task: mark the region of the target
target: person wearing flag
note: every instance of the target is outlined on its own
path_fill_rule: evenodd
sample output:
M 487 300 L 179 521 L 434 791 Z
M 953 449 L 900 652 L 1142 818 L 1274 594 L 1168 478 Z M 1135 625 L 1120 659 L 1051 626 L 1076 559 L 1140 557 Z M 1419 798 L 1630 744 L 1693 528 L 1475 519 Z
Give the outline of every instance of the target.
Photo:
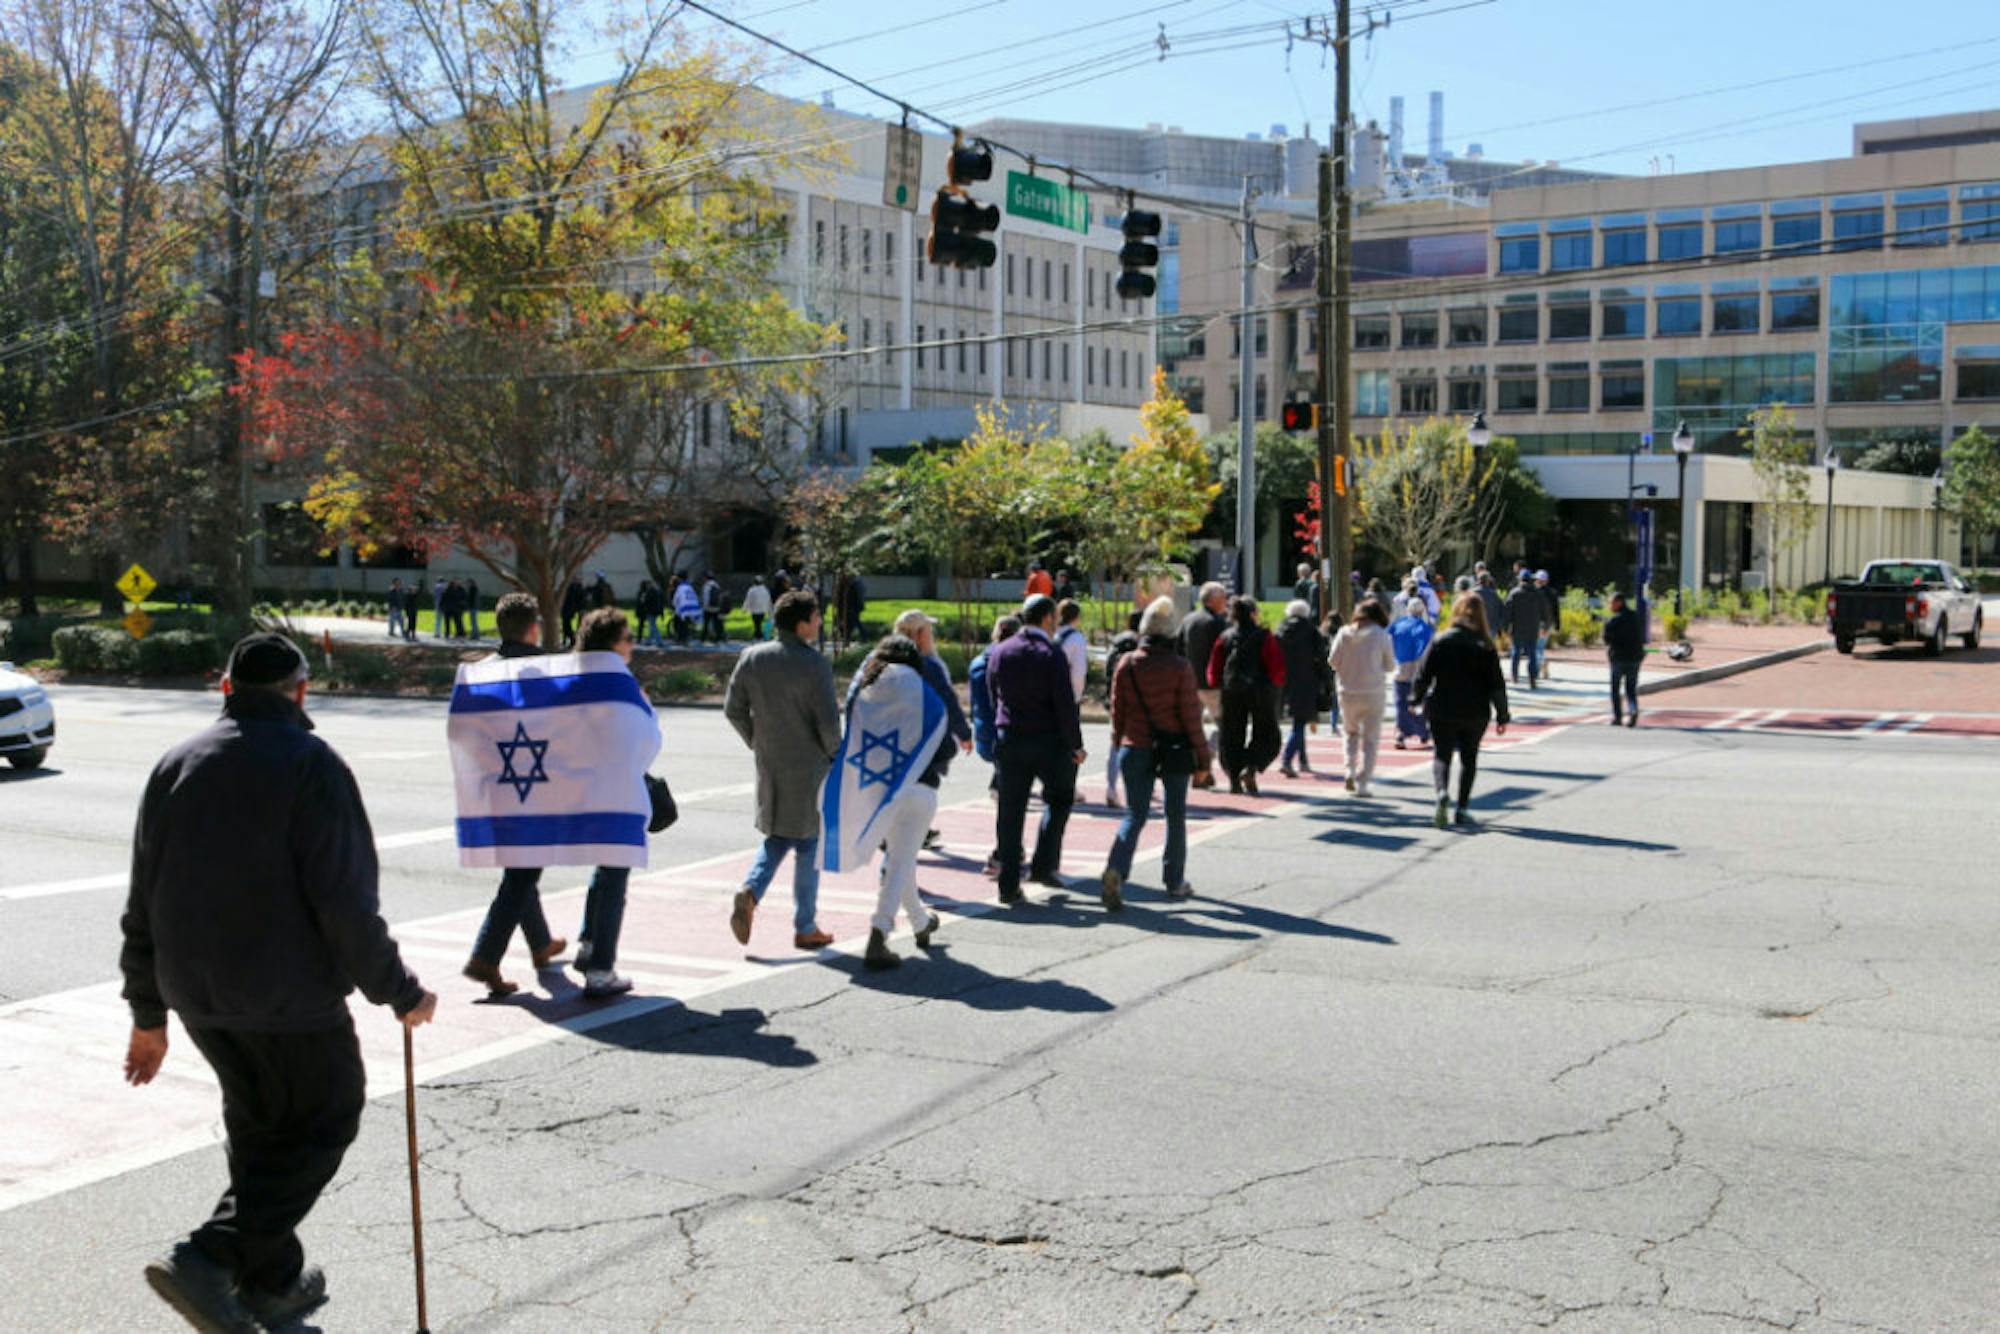
M 578 628 L 578 651 L 562 655 L 494 657 L 459 667 L 447 723 L 459 812 L 457 831 L 462 866 L 528 868 L 568 865 L 597 867 L 584 925 L 596 933 L 587 950 L 580 939 L 576 966 L 585 971 L 586 997 L 620 995 L 631 983 L 615 973 L 616 941 L 628 871 L 647 864 L 647 827 L 653 810 L 644 775 L 662 745 L 658 718 L 628 666 L 632 633 L 623 613 L 611 608 L 588 613 Z
M 923 906 L 916 881 L 916 862 L 937 805 L 938 790 L 953 753 L 946 736 L 956 739 L 961 750 L 970 749 L 970 730 L 941 670 L 926 659 L 916 640 L 894 632 L 879 643 L 858 672 L 848 700 L 846 732 L 821 792 L 825 869 L 838 873 L 862 866 L 878 846 L 883 850 L 883 876 L 864 959 L 868 969 L 896 968 L 902 959 L 887 946 L 899 904 L 916 932 L 918 946 L 927 950 L 941 919 Z
M 830 665 L 811 642 L 819 635 L 822 612 L 816 595 L 799 588 L 779 597 L 773 613 L 777 639 L 750 647 L 741 654 L 726 693 L 724 714 L 755 756 L 757 809 L 756 826 L 765 837 L 743 887 L 734 897 L 729 927 L 739 944 L 749 944 L 755 912 L 788 853 L 793 857 L 794 946 L 803 950 L 821 950 L 832 943 L 832 936 L 819 928 L 816 918 L 821 836 L 820 785 L 841 742 L 839 713 Z
M 437 1000 L 407 967 L 380 914 L 375 843 L 354 776 L 304 713 L 308 663 L 284 635 L 257 632 L 234 645 L 222 681 L 223 717 L 167 753 L 153 770 L 139 808 L 119 963 L 132 1022 L 123 1075 L 135 1087 L 153 1082 L 168 1054 L 168 1010 L 175 1012 L 220 1085 L 229 1185 L 206 1222 L 143 1271 L 155 1293 L 198 1329 L 255 1330 L 286 1324 L 326 1299 L 326 1276 L 306 1261 L 297 1232 L 357 1136 L 366 1096 L 364 1064 L 346 997 L 357 988 L 412 1028 L 432 1020 Z
M 529 948 L 536 971 L 549 967 L 569 946 L 565 939 L 551 935 L 539 896 L 542 866 L 511 866 L 503 869 L 501 882 L 478 933 L 463 975 L 486 986 L 490 995 L 497 998 L 516 993 L 519 985 L 506 979 L 498 967 L 518 926 Z M 523 591 L 504 594 L 494 608 L 494 622 L 501 641 L 493 658 L 502 660 L 542 657 L 540 612 L 537 599 Z

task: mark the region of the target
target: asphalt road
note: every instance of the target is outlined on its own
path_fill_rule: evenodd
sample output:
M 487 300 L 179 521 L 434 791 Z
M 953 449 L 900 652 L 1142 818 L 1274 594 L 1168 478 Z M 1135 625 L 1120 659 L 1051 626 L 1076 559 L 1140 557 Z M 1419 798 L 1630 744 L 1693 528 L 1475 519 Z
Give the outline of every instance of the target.
M 1203 1328 L 1986 1329 L 2000 1306 L 2000 1157 L 1992 1105 L 2000 1080 L 2000 919 L 1983 850 L 1998 742 L 1954 734 L 1817 735 L 1577 724 L 1488 757 L 1474 835 L 1431 830 L 1422 769 L 1392 772 L 1371 804 L 1316 783 L 1215 826 L 1190 860 L 1199 897 L 1179 906 L 1142 887 L 1116 920 L 1079 891 L 1019 912 L 950 919 L 940 954 L 875 978 L 834 954 L 429 1079 L 420 1093 L 433 1330 Z M 0 782 L 0 992 L 50 1009 L 113 974 L 117 889 L 7 894 L 119 872 L 132 800 L 154 755 L 213 705 L 195 697 L 69 690 L 50 776 Z M 210 1145 L 0 1211 L 8 1284 L 0 1330 L 173 1329 L 138 1279 L 139 1263 L 199 1217 L 223 1180 L 220 1150 Z M 378 1081 L 359 1144 L 304 1235 L 335 1289 L 317 1328 L 386 1331 L 412 1328 L 401 1097 Z M 448 821 L 437 705 L 341 703 L 320 710 L 323 732 L 353 758 L 381 836 L 420 836 Z M 718 714 L 670 712 L 664 771 L 696 800 L 671 856 L 694 864 L 746 846 L 749 769 Z M 489 888 L 438 840 L 389 848 L 383 896 L 392 923 L 476 908 Z M 0 1115 L 17 1143 L 62 1119 L 76 1132 L 151 1094 L 110 1085 L 60 1107 L 14 1090 Z M 946 801 L 977 801 L 982 775 L 963 765 Z M 455 1006 L 429 1042 L 489 1007 Z M 0 1048 L 0 1077 L 28 1063 Z

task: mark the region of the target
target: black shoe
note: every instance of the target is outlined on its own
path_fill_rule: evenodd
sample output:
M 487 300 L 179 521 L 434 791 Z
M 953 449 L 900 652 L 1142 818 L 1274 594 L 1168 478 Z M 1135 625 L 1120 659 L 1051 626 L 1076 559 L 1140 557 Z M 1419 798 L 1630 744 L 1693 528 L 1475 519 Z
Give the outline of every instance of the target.
M 1623 717 L 1615 713 L 1610 721 L 1610 725 L 1615 726 L 1623 726 Z
M 869 970 L 880 971 L 897 968 L 902 961 L 901 956 L 897 955 L 888 947 L 885 935 L 880 930 L 871 929 L 864 957 L 864 964 Z
M 1229 779 L 1229 794 L 1234 795 L 1243 795 L 1245 791 L 1242 779 L 1238 776 L 1232 774 Z
M 1017 887 L 1011 890 L 1003 888 L 998 893 L 999 901 L 1003 904 L 1009 906 L 1020 906 L 1026 902 L 1026 895 Z
M 326 1279 L 323 1271 L 318 1265 L 306 1265 L 290 1287 L 278 1292 L 267 1292 L 246 1288 L 242 1290 L 242 1300 L 258 1320 L 268 1327 L 276 1327 L 289 1323 L 326 1301 Z
M 942 923 L 941 915 L 933 909 L 928 923 L 923 929 L 915 933 L 914 941 L 918 948 L 928 951 L 932 948 L 932 942 L 935 933 Z
M 1243 787 L 1247 795 L 1255 797 L 1261 795 L 1255 772 L 1246 772 L 1243 776 L 1242 781 Z
M 941 843 L 941 835 L 938 829 L 932 828 L 927 830 L 922 845 L 923 849 L 936 849 Z
M 1457 826 L 1468 829 L 1477 827 L 1477 823 L 1464 805 L 1457 806 L 1454 822 Z
M 262 1327 L 236 1295 L 233 1273 L 189 1242 L 179 1243 L 165 1256 L 147 1263 L 143 1275 L 156 1294 L 202 1334 L 260 1334 Z
M 1638 717 L 1636 709 L 1629 717 L 1625 725 L 1632 728 L 1636 728 Z
M 1048 888 L 1056 890 L 1065 890 L 1069 887 L 1067 881 L 1056 873 L 1032 873 L 1028 878 L 1030 882 Z

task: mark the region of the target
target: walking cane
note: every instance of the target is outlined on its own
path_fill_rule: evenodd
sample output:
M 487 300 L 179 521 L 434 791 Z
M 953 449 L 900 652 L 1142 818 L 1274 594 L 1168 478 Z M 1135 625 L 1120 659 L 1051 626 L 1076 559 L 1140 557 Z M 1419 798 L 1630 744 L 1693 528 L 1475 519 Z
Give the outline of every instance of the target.
M 406 1083 L 406 1118 L 414 1247 L 418 1334 L 429 1334 L 427 1322 L 422 1220 L 416 1134 L 416 1121 L 412 1031 L 406 1025 L 403 1030 L 403 1052 Z

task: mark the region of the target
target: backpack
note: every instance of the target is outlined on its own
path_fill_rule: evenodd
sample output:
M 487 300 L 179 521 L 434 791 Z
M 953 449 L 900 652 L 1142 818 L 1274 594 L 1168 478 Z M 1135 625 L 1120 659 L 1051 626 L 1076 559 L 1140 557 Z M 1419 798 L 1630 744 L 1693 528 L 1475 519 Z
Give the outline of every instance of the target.
M 1268 680 L 1262 657 L 1262 644 L 1269 631 L 1260 626 L 1247 635 L 1238 629 L 1231 629 L 1228 633 L 1230 645 L 1225 658 L 1222 687 L 1226 690 L 1246 690 L 1265 684 Z
M 1138 637 L 1129 631 L 1122 633 L 1113 639 L 1106 661 L 1104 676 L 1106 701 L 1108 702 L 1118 666 L 1123 658 L 1138 647 Z

